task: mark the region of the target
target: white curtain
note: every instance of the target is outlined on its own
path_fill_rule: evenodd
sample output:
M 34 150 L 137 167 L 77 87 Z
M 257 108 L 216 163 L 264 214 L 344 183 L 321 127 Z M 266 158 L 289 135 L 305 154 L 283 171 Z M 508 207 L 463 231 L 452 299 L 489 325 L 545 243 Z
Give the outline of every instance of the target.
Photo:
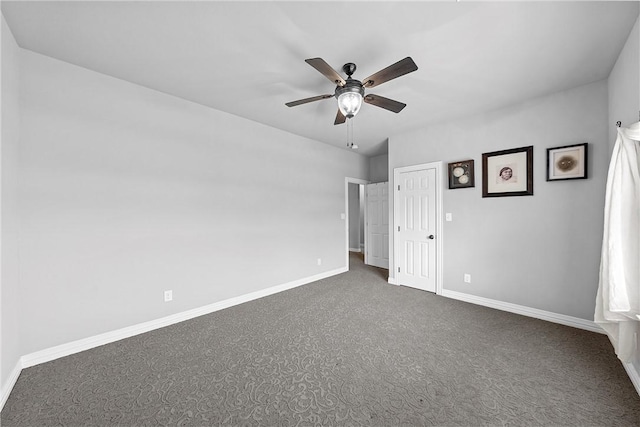
M 640 322 L 640 121 L 627 128 L 619 128 L 609 168 L 606 188 L 605 205 L 604 229 L 599 282 L 594 319 L 608 334 L 620 359 L 625 362 L 634 362 L 635 340 L 634 333 Z

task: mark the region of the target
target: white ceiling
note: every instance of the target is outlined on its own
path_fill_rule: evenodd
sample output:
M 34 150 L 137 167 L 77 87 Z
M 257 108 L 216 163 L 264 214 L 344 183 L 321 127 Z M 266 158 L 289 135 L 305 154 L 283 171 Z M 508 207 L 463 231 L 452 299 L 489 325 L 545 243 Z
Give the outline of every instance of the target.
M 347 125 L 333 126 L 337 109 L 335 98 L 290 108 L 284 102 L 334 92 L 332 83 L 303 61 L 307 58 L 321 57 L 339 71 L 345 62 L 355 62 L 358 68 L 353 78 L 363 78 L 409 55 L 419 65 L 417 71 L 366 91 L 409 104 L 399 115 L 367 104 L 353 120 L 353 137 L 361 153 L 370 156 L 386 152 L 387 137 L 437 122 L 503 107 L 527 99 L 593 82 L 607 77 L 639 13 L 638 1 L 574 2 L 482 2 L 354 1 L 344 2 L 270 1 L 248 2 L 195 1 L 191 2 L 119 1 L 22 2 L 2 1 L 2 12 L 20 46 L 77 65 L 339 147 L 346 147 Z

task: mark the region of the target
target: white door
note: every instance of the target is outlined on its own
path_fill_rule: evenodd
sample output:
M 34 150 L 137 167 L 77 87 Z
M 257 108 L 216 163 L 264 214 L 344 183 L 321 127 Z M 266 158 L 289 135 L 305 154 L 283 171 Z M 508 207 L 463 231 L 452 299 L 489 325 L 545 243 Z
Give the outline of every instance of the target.
M 387 269 L 389 268 L 389 209 L 388 182 L 370 184 L 366 185 L 366 199 L 367 203 L 366 218 L 366 244 L 365 263 L 371 265 Z
M 394 228 L 396 283 L 436 293 L 436 267 L 437 247 L 436 243 L 437 235 L 436 210 L 437 206 L 436 193 L 436 168 L 432 168 L 413 170 L 409 168 L 400 168 L 394 175 L 396 196 L 394 200 Z

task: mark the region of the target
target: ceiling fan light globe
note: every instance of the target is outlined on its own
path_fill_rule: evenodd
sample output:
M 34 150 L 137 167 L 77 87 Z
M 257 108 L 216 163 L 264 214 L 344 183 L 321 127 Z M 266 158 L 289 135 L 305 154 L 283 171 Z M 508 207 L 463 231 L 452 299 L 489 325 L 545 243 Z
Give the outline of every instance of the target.
M 344 92 L 338 96 L 338 106 L 342 114 L 347 118 L 351 118 L 355 116 L 361 108 L 362 104 L 363 98 L 361 94 L 357 92 Z

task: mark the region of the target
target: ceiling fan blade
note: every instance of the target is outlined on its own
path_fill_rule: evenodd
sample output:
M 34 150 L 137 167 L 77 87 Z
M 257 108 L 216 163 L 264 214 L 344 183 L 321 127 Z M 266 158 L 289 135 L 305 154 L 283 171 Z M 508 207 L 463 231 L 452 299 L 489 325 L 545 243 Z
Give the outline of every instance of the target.
M 334 95 L 327 94 L 325 95 L 321 95 L 290 102 L 286 103 L 285 105 L 289 107 L 292 107 L 312 102 L 326 99 L 334 97 Z
M 367 94 L 364 98 L 364 102 L 391 111 L 395 113 L 399 113 L 406 105 L 406 104 L 390 99 L 377 95 L 371 94 Z
M 346 82 L 332 67 L 321 58 L 312 58 L 304 60 L 313 67 L 331 81 L 335 84 L 339 86 L 344 86 Z
M 339 109 L 338 109 L 336 117 L 334 123 L 334 125 L 337 125 L 342 124 L 346 122 L 346 118 Z
M 363 86 L 369 88 L 374 87 L 391 80 L 401 76 L 417 70 L 417 66 L 410 56 L 378 72 L 363 80 Z

